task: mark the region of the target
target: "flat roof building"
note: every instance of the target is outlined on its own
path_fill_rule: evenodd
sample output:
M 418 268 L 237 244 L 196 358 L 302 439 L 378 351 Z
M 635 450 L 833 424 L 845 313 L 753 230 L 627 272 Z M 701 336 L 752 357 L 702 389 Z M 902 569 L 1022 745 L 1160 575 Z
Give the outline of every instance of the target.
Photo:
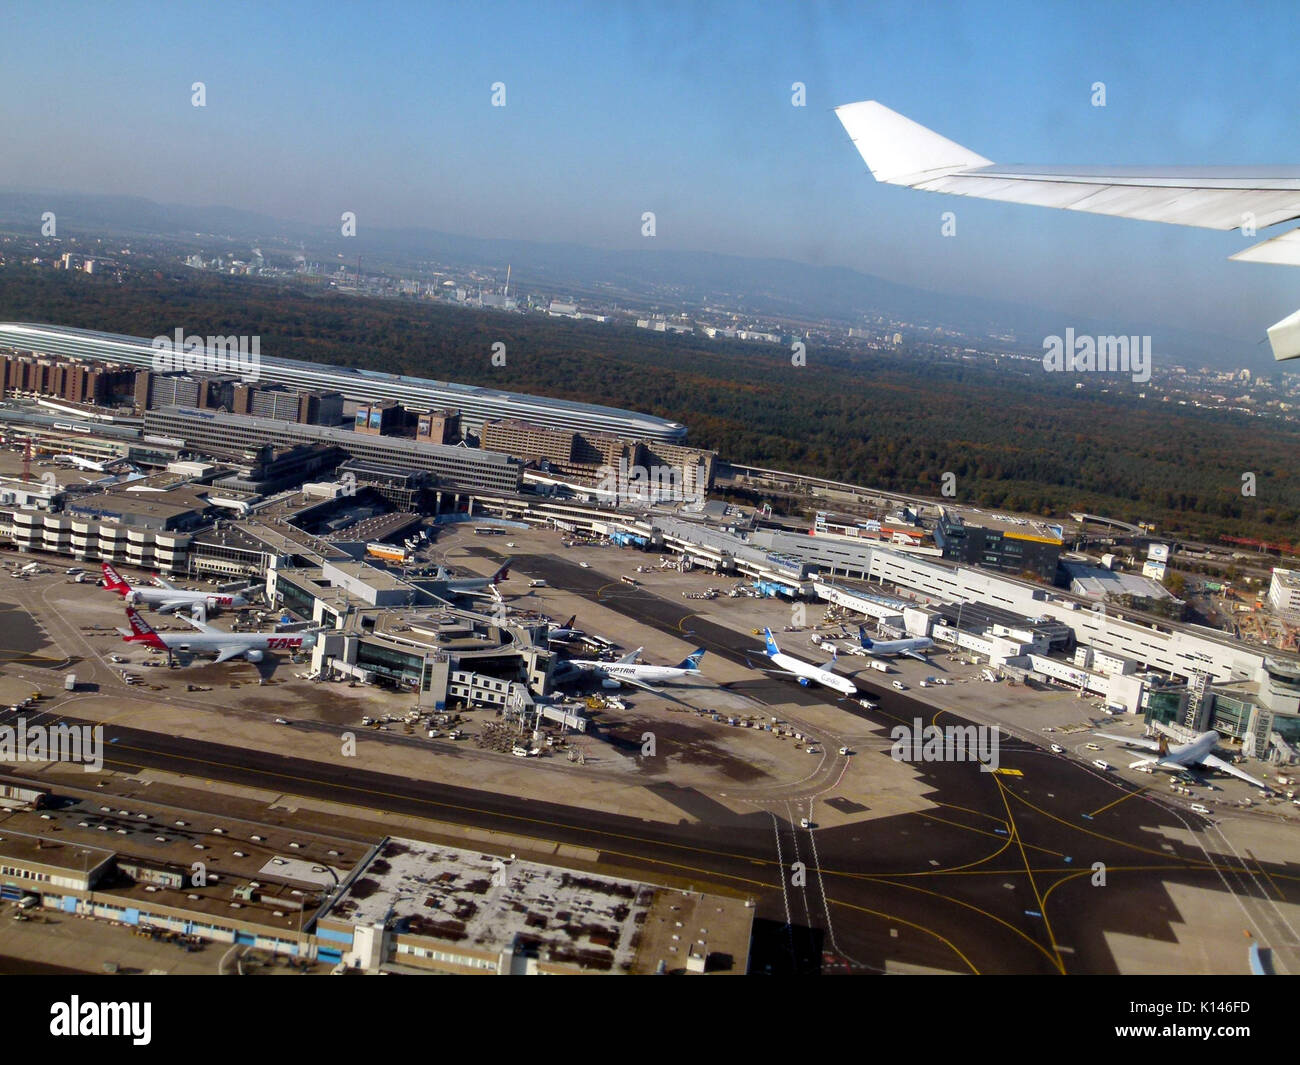
M 181 407 L 170 407 L 145 413 L 144 432 L 182 439 L 187 447 L 198 450 L 238 447 L 255 448 L 267 443 L 287 447 L 307 443 L 334 445 L 350 456 L 387 465 L 426 470 L 434 474 L 441 483 L 508 492 L 518 492 L 522 481 L 522 465 L 518 459 L 490 451 L 359 433 L 344 428 L 279 422 L 273 420 Z
M 257 366 L 258 380 L 303 388 L 339 391 L 345 399 L 367 402 L 395 399 L 409 409 L 454 410 L 461 412 L 463 428 L 477 432 L 485 421 L 501 418 L 517 418 L 563 428 L 610 432 L 623 436 L 681 442 L 686 437 L 687 426 L 651 415 L 600 405 L 504 391 L 496 389 L 262 355 Z M 157 353 L 148 339 L 68 327 L 28 323 L 0 323 L 0 348 L 121 363 L 146 368 L 152 367 Z

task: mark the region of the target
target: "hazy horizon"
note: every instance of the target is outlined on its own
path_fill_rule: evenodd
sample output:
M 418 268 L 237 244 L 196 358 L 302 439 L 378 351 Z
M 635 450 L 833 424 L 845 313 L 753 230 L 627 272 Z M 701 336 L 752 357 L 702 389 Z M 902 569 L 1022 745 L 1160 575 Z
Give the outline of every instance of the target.
M 1108 323 L 1119 334 L 1145 322 L 1239 338 L 1241 350 L 1253 349 L 1271 323 L 1300 307 L 1300 275 L 1282 268 L 1226 262 L 1249 241 L 1239 235 L 916 193 L 874 183 L 830 109 L 872 97 L 999 162 L 1220 165 L 1300 162 L 1293 153 L 1296 30 L 1273 3 L 1188 26 L 1181 4 L 1092 10 L 1024 4 L 946 7 L 890 3 L 865 11 L 837 5 L 599 7 L 404 5 L 327 11 L 300 3 L 242 10 L 158 9 L 130 2 L 107 12 L 89 4 L 16 6 L 6 15 L 13 52 L 0 75 L 8 139 L 0 185 L 230 208 L 327 228 L 351 210 L 359 225 L 606 249 L 695 251 L 847 268 L 907 286 L 1035 307 Z M 957 236 L 939 233 L 944 211 L 957 214 Z M 640 235 L 645 211 L 655 212 L 655 237 Z M 805 84 L 806 107 L 791 106 L 794 82 Z M 204 82 L 205 107 L 191 106 L 194 82 Z M 1106 84 L 1106 107 L 1094 107 L 1092 85 Z M 491 105 L 495 83 L 504 84 L 505 107 Z

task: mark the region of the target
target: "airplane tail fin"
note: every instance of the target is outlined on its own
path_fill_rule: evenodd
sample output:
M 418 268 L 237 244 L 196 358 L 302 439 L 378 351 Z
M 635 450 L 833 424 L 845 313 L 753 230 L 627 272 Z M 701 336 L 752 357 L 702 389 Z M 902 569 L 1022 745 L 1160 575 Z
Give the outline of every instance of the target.
M 165 649 L 166 646 L 156 632 L 142 616 L 133 607 L 128 607 L 126 613 L 132 634 L 124 636 L 124 642 L 143 642 L 150 646 Z
M 1158 740 L 1158 753 L 1161 758 L 1166 757 L 1169 752 L 1169 747 L 1168 736 L 1161 734 Z
M 765 640 L 767 655 L 774 655 L 779 653 L 779 648 L 771 632 L 770 628 L 763 629 Z
M 129 585 L 109 563 L 103 563 L 101 567 L 105 587 L 122 595 L 126 595 L 129 590 Z
M 492 576 L 491 581 L 493 585 L 509 578 L 509 569 L 514 560 L 509 558 L 505 563 L 504 562 Z
M 560 628 L 565 631 L 571 631 L 576 623 L 576 614 L 570 617 Z
M 859 626 L 858 630 L 860 646 L 865 649 L 870 649 L 873 647 L 873 643 L 867 635 L 863 626 Z
M 686 657 L 686 658 L 677 668 L 693 671 L 698 671 L 700 660 L 705 652 L 705 648 L 699 648 Z
M 836 107 L 835 112 L 876 181 L 911 186 L 956 172 L 992 165 L 992 161 L 965 147 L 954 142 L 875 101 L 864 101 Z

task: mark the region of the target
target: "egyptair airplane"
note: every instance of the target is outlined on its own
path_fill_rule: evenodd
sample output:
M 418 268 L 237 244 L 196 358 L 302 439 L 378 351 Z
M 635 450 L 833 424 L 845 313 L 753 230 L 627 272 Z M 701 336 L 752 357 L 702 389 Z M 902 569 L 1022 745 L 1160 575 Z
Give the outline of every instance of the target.
M 876 180 L 922 190 L 1221 230 L 1241 229 L 1246 237 L 1261 229 L 1300 218 L 1300 167 L 1241 167 L 1057 166 L 997 164 L 873 100 L 842 105 L 834 111 Z M 1300 227 L 1264 240 L 1229 257 L 1236 261 L 1300 266 Z M 1300 358 L 1300 309 L 1267 329 L 1275 360 Z
M 599 660 L 570 660 L 569 665 L 593 674 L 600 679 L 603 687 L 617 689 L 622 683 L 654 692 L 658 691 L 652 684 L 673 683 L 684 679 L 700 677 L 699 662 L 705 653 L 703 647 L 696 650 L 677 666 L 656 666 L 636 662 L 642 649 L 638 648 L 614 662 Z
M 1255 786 L 1268 790 L 1268 785 L 1244 772 L 1226 760 L 1218 757 L 1212 753 L 1221 738 L 1217 731 L 1211 730 L 1197 736 L 1190 742 L 1170 747 L 1168 737 L 1162 734 L 1156 739 L 1101 733 L 1095 735 L 1156 751 L 1156 758 L 1144 758 L 1130 764 L 1129 769 L 1144 766 L 1174 772 L 1184 769 L 1196 767 L 1218 770 L 1243 780 Z

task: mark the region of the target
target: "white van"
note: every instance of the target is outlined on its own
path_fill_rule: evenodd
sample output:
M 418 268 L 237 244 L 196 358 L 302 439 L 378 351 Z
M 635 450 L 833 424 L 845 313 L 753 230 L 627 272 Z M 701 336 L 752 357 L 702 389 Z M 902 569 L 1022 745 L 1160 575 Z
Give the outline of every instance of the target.
M 903 691 L 907 690 L 907 686 L 899 681 L 896 680 L 892 682 L 892 687 L 899 691 Z
M 529 588 L 547 587 L 547 582 L 543 579 L 532 579 L 529 583 Z
M 1093 764 L 1098 768 L 1104 771 L 1109 771 L 1111 768 L 1107 762 L 1101 759 L 1096 759 Z
M 1199 803 L 1192 803 L 1190 809 L 1196 813 L 1206 815 L 1210 814 L 1209 808 Z

